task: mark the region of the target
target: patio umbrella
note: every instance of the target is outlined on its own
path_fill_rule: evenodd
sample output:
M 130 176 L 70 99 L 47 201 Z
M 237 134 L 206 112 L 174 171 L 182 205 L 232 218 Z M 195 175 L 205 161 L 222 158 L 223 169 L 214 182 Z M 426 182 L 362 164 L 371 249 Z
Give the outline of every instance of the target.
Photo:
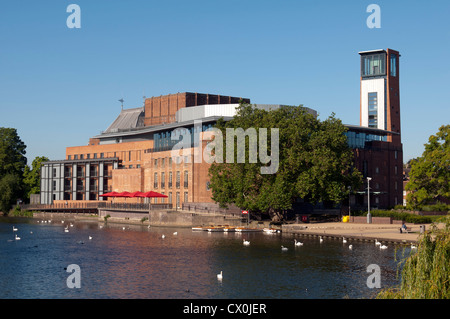
M 104 193 L 104 194 L 98 196 L 105 197 L 117 197 L 119 193 L 113 191 L 113 192 Z
M 119 193 L 118 192 L 117 197 L 132 197 L 130 192 L 125 191 L 123 192 Z
M 139 191 L 135 191 L 135 192 L 130 193 L 129 197 L 146 197 L 142 195 L 145 194 Z
M 167 198 L 168 196 L 157 192 L 151 191 L 147 191 L 149 192 L 144 192 L 142 197 L 158 197 Z

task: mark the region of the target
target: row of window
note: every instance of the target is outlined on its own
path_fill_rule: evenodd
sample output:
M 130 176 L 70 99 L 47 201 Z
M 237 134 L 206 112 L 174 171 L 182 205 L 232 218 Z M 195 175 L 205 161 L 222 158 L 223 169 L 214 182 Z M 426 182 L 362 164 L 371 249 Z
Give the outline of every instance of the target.
M 158 172 L 155 172 L 153 182 L 153 186 L 156 190 L 160 186 L 161 189 L 163 189 L 166 187 L 166 172 L 161 172 L 159 175 Z M 181 173 L 180 171 L 176 171 L 175 180 L 175 186 L 178 190 L 179 189 L 181 185 Z M 169 171 L 167 175 L 168 175 L 168 188 L 172 188 L 173 186 L 173 172 Z M 184 188 L 188 188 L 188 179 L 189 175 L 188 171 L 184 171 L 184 175 L 183 184 Z M 160 176 L 160 180 L 159 182 L 159 178 Z

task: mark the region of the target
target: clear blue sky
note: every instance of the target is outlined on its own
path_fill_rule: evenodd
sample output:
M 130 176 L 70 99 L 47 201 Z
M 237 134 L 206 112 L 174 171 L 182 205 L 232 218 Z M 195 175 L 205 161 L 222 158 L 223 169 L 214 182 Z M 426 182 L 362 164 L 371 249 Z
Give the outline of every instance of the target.
M 358 51 L 390 48 L 400 51 L 400 82 L 402 138 L 405 161 L 421 155 L 429 136 L 450 120 L 450 1 L 337 1 L 309 0 L 273 1 L 257 0 L 151 1 L 61 0 L 47 1 L 3 0 L 0 5 L 0 127 L 15 127 L 26 145 L 29 164 L 37 156 L 46 156 L 53 160 L 64 159 L 66 146 L 86 145 L 90 138 L 108 127 L 120 112 L 120 98 L 124 98 L 126 108 L 143 106 L 143 95 L 148 97 L 187 91 L 248 97 L 254 103 L 302 104 L 318 111 L 322 120 L 333 112 L 346 124 L 359 124 L 360 57 Z M 81 29 L 68 29 L 66 7 L 73 2 L 81 7 Z M 381 7 L 381 29 L 368 29 L 366 7 L 373 2 Z

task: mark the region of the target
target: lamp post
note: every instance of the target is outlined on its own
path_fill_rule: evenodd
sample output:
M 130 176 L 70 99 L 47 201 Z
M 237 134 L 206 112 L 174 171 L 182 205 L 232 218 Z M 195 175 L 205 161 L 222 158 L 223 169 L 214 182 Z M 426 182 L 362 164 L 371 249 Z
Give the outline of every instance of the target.
M 351 194 L 352 187 L 350 186 L 348 186 L 349 194 L 349 200 L 348 198 L 349 202 L 349 219 L 350 221 L 351 212 L 351 208 L 350 204 Z
M 368 201 L 368 207 L 367 222 L 368 224 L 372 223 L 372 217 L 370 211 L 370 180 L 372 179 L 371 177 L 367 177 L 367 181 L 368 185 L 367 187 Z

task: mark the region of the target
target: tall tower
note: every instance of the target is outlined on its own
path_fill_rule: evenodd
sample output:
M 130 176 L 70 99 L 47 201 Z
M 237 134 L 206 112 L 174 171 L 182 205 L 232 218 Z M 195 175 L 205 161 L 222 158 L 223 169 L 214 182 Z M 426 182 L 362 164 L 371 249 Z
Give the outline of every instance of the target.
M 358 52 L 361 56 L 361 76 L 360 107 L 360 126 L 376 128 L 398 133 L 399 134 L 388 134 L 388 141 L 397 145 L 401 145 L 400 128 L 400 112 L 399 79 L 399 52 L 391 49 L 385 50 L 377 50 Z

